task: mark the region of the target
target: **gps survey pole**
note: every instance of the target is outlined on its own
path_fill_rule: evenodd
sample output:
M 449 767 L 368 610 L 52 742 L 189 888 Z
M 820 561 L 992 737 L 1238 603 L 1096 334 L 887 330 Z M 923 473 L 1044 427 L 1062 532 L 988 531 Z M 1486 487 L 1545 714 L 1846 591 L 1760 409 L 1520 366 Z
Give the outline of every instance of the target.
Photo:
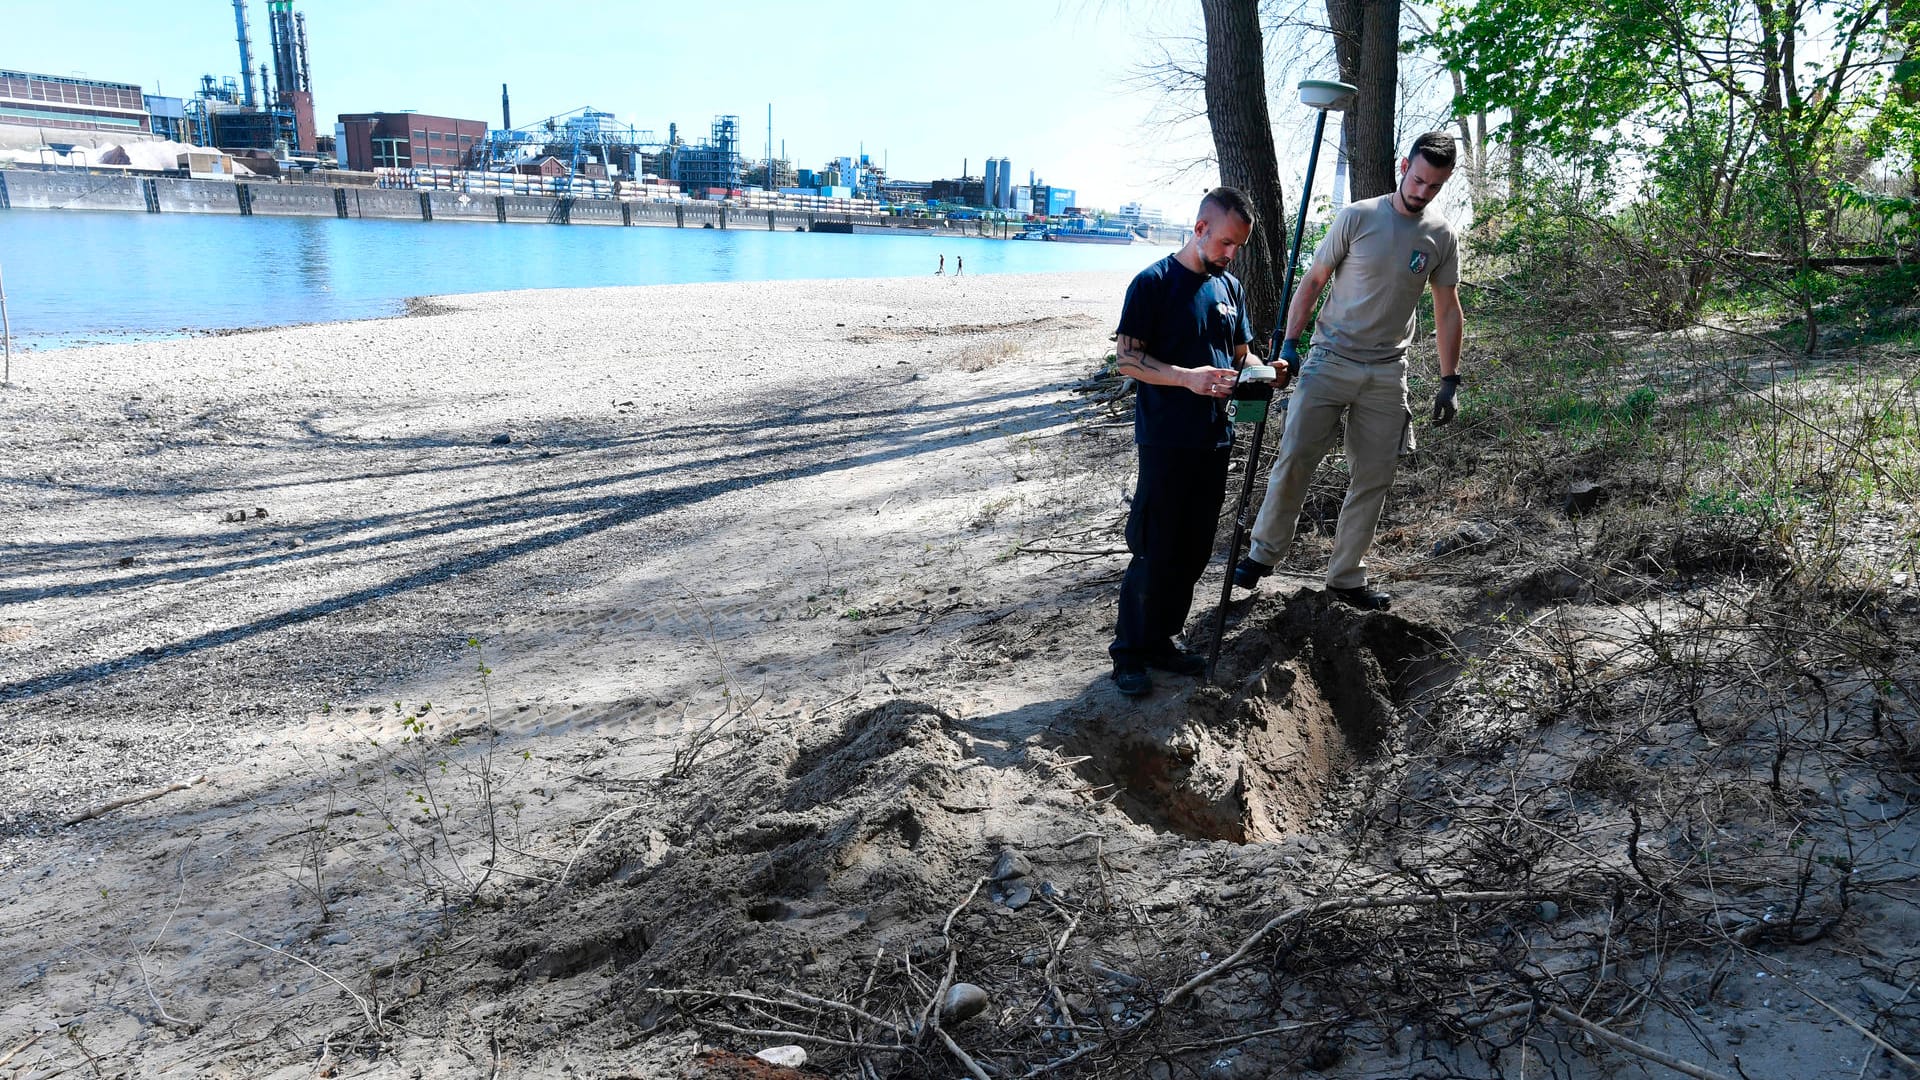
M 3 276 L 0 276 L 0 348 L 4 348 L 4 374 L 0 374 L 0 386 L 7 386 L 10 382 L 11 342 L 10 331 L 10 321 L 7 316 Z
M 1252 422 L 1253 428 L 1236 512 L 1233 537 L 1226 554 L 1224 579 L 1207 658 L 1206 678 L 1212 681 L 1223 641 L 1227 613 L 1240 546 L 1250 526 L 1248 516 L 1272 393 L 1272 375 L 1256 376 L 1256 365 L 1246 366 L 1229 411 L 1234 423 Z M 1358 89 L 1342 82 L 1308 79 L 1297 84 L 1301 102 L 1317 111 L 1316 123 L 1292 241 L 1288 252 L 1277 322 L 1270 342 L 1269 357 L 1277 357 L 1284 337 L 1304 228 L 1328 111 L 1342 111 L 1349 106 Z M 1283 426 L 1287 403 L 1283 396 L 1278 406 Z

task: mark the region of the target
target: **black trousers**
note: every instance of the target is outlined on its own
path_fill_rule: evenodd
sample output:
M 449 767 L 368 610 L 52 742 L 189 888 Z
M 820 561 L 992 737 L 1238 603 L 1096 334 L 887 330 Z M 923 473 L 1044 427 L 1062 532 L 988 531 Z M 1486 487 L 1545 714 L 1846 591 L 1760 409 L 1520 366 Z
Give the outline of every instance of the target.
M 1172 648 L 1172 638 L 1182 630 L 1192 605 L 1193 591 L 1211 557 L 1218 517 L 1224 499 L 1231 448 L 1195 449 L 1139 446 L 1139 479 L 1126 526 L 1126 541 L 1132 556 L 1121 586 L 1115 638 L 1109 650 L 1116 663 L 1138 662 L 1149 654 Z

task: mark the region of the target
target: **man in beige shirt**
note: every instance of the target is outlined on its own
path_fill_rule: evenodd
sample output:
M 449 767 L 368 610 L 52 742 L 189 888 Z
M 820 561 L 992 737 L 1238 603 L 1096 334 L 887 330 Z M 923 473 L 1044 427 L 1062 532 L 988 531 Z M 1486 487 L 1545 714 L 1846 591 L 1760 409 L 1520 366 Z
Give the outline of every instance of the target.
M 1403 446 L 1412 447 L 1405 352 L 1414 339 L 1417 303 L 1427 287 L 1432 287 L 1441 382 L 1432 417 L 1436 427 L 1453 419 L 1464 324 L 1458 297 L 1458 252 L 1454 232 L 1430 205 L 1454 170 L 1455 140 L 1443 131 L 1420 135 L 1401 164 L 1402 180 L 1394 193 L 1348 205 L 1336 215 L 1289 307 L 1280 358 L 1287 365 L 1280 382 L 1298 374 L 1279 451 L 1253 531 L 1250 552 L 1233 570 L 1236 585 L 1254 589 L 1290 548 L 1309 483 L 1345 418 L 1349 486 L 1339 517 L 1327 575 L 1327 590 L 1339 599 L 1365 609 L 1386 609 L 1392 598 L 1368 585 L 1365 560 Z M 1332 287 L 1315 324 L 1314 341 L 1303 366 L 1299 362 L 1298 339 L 1329 281 Z

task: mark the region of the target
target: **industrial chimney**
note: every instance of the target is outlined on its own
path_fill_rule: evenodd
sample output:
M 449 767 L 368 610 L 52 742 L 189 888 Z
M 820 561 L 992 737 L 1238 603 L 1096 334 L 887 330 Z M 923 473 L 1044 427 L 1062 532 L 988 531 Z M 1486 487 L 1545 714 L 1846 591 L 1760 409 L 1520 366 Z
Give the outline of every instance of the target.
M 291 0 L 268 0 L 270 41 L 274 70 L 274 90 L 267 91 L 269 100 L 283 102 L 288 95 L 300 89 L 298 72 L 297 43 L 293 22 Z
M 311 93 L 312 86 L 305 18 L 304 13 L 300 13 L 295 16 L 297 29 L 298 46 L 299 90 Z
M 512 130 L 508 84 L 503 83 L 501 100 L 503 121 L 502 130 Z
M 244 103 L 248 108 L 256 107 L 257 103 L 253 79 L 252 59 L 249 30 L 244 0 L 234 0 L 234 4 L 244 97 Z

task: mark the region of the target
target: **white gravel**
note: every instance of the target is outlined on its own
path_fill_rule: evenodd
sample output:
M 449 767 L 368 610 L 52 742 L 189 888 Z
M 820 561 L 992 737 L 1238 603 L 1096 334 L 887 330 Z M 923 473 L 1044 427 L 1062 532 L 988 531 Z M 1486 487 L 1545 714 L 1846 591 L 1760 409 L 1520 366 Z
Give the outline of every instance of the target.
M 67 810 L 241 760 L 329 702 L 389 700 L 410 678 L 458 659 L 464 637 L 561 606 L 619 575 L 632 558 L 691 541 L 719 546 L 691 566 L 722 567 L 736 592 L 823 553 L 781 549 L 778 533 L 732 549 L 723 521 L 777 512 L 787 476 L 833 485 L 838 460 L 886 456 L 903 421 L 895 409 L 939 399 L 962 432 L 976 370 L 1018 355 L 1023 343 L 1073 341 L 1080 357 L 1099 355 L 1128 275 L 1087 274 L 757 283 L 483 294 L 422 303 L 411 317 L 38 353 L 15 365 L 16 385 L 0 393 L 0 567 L 0 868 L 10 865 Z

